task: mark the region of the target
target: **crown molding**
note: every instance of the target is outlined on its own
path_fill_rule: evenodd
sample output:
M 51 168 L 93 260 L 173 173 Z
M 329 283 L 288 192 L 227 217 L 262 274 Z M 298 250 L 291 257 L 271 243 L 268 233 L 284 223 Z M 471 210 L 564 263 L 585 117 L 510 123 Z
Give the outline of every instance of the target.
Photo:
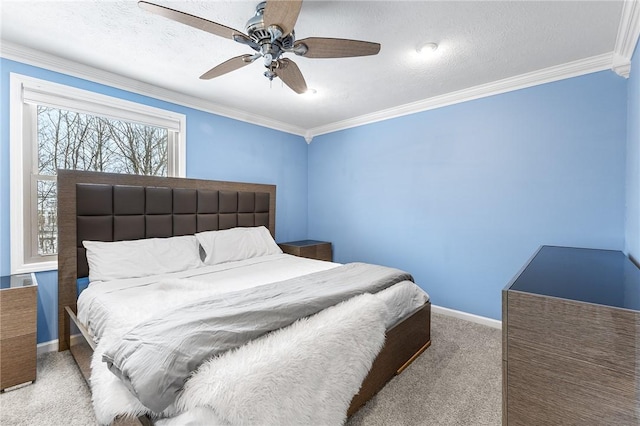
M 317 136 L 442 107 L 587 74 L 612 69 L 621 75 L 628 74 L 630 67 L 630 60 L 619 54 L 612 52 L 504 79 L 441 95 L 392 108 L 310 129 L 306 129 L 239 110 L 225 107 L 202 99 L 159 87 L 133 79 L 61 58 L 19 45 L 3 41 L 0 44 L 0 57 L 62 73 L 161 100 L 272 129 L 304 137 L 308 144 Z M 640 32 L 640 8 L 637 0 L 625 3 L 620 28 L 626 28 L 625 35 L 619 37 L 621 49 L 632 54 Z
M 630 74 L 631 60 L 640 35 L 640 0 L 626 0 L 623 3 L 620 21 L 614 49 L 614 60 L 612 69 L 621 76 L 628 78 Z
M 305 138 L 312 138 L 316 136 L 412 114 L 468 101 L 504 93 L 569 78 L 606 70 L 611 70 L 614 58 L 613 52 L 600 55 L 508 78 L 437 96 L 392 108 L 323 126 L 308 130 Z
M 624 57 L 614 52 L 613 57 L 612 70 L 620 76 L 625 78 L 629 78 L 631 69 L 631 60 Z
M 233 119 L 300 136 L 306 136 L 305 129 L 261 116 L 230 108 L 195 97 L 160 87 L 117 74 L 65 59 L 0 39 L 0 56 L 7 59 L 61 73 L 86 80 L 183 106 L 200 110 Z

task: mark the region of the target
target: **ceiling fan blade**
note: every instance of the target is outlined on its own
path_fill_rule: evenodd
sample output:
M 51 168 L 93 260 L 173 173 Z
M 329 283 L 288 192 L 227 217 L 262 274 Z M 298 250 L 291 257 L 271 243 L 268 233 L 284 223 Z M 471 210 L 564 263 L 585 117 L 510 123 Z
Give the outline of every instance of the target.
M 299 55 L 310 58 L 331 58 L 352 57 L 374 55 L 378 54 L 381 47 L 379 43 L 346 39 L 311 37 L 297 41 L 294 45 L 294 52 Z M 300 45 L 306 46 L 306 53 L 297 53 L 300 49 Z
M 307 86 L 303 76 L 298 67 L 294 62 L 286 58 L 278 60 L 279 67 L 275 69 L 275 73 L 287 86 L 299 94 L 305 93 L 307 90 Z
M 268 0 L 263 14 L 265 26 L 267 28 L 273 25 L 277 25 L 282 31 L 284 36 L 290 34 L 293 30 L 302 6 L 302 0 Z
M 243 34 L 242 32 L 234 29 L 200 17 L 145 1 L 139 1 L 138 4 L 140 8 L 150 12 L 164 17 L 190 26 L 210 33 L 221 37 L 233 39 L 233 34 Z
M 244 55 L 238 56 L 230 59 L 216 66 L 203 74 L 200 78 L 206 80 L 214 78 L 238 69 L 243 67 L 253 62 L 255 56 L 246 54 Z

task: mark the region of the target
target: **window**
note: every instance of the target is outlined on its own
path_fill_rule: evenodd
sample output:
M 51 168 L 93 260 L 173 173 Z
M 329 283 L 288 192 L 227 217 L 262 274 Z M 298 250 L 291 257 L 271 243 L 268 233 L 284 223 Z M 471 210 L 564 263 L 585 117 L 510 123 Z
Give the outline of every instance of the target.
M 57 212 L 56 169 L 69 169 L 163 176 L 185 176 L 185 116 L 180 114 L 32 78 L 11 74 L 11 272 L 15 273 L 53 269 L 57 268 Z

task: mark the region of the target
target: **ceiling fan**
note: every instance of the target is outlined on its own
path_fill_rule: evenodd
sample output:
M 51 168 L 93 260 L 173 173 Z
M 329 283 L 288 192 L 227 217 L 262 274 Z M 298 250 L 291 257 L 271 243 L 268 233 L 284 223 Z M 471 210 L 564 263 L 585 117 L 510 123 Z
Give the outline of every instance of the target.
M 200 17 L 145 1 L 139 1 L 138 5 L 145 10 L 221 37 L 228 38 L 251 47 L 256 53 L 243 55 L 232 58 L 214 67 L 199 77 L 203 79 L 211 79 L 241 68 L 262 57 L 266 70 L 263 74 L 271 81 L 277 76 L 290 88 L 299 94 L 306 92 L 307 88 L 304 78 L 297 65 L 292 60 L 282 57 L 286 52 L 309 58 L 336 58 L 375 55 L 380 51 L 380 43 L 347 39 L 312 37 L 296 41 L 294 28 L 302 5 L 302 0 L 268 0 L 257 4 L 255 15 L 246 22 L 246 33 Z

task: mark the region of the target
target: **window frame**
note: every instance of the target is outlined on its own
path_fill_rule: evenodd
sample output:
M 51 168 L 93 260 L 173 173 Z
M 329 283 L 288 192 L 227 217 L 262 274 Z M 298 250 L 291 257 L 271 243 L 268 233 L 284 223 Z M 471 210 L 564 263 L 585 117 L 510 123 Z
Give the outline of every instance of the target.
M 37 112 L 37 105 L 41 105 L 154 126 L 168 128 L 168 154 L 167 177 L 186 177 L 186 115 L 65 85 L 18 74 L 10 73 L 10 100 L 9 104 L 10 124 L 10 242 L 11 274 L 44 271 L 57 269 L 57 255 L 37 255 L 37 209 L 37 180 L 42 177 L 38 170 Z

